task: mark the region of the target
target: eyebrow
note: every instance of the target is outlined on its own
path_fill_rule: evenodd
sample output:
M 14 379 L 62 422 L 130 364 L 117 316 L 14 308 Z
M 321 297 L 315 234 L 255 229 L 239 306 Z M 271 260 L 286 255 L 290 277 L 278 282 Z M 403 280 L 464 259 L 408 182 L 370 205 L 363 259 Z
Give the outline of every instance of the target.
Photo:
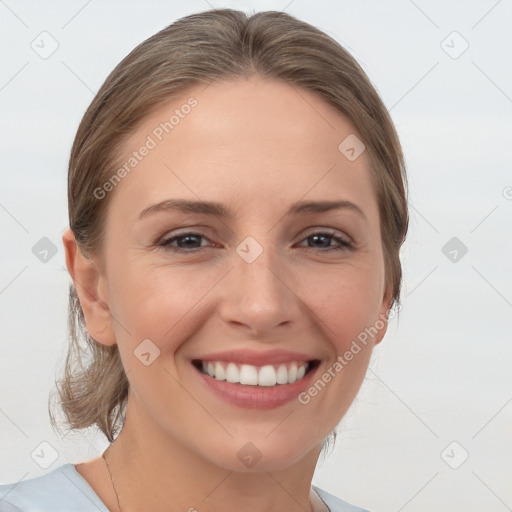
M 147 207 L 140 213 L 139 219 L 156 212 L 178 211 L 186 213 L 213 215 L 223 218 L 231 219 L 235 216 L 233 212 L 222 203 L 211 201 L 197 201 L 178 199 L 169 199 Z M 340 200 L 336 201 L 300 201 L 292 205 L 285 216 L 296 215 L 303 215 L 326 212 L 336 210 L 350 210 L 355 212 L 361 216 L 364 220 L 368 220 L 360 207 L 354 203 L 347 200 Z

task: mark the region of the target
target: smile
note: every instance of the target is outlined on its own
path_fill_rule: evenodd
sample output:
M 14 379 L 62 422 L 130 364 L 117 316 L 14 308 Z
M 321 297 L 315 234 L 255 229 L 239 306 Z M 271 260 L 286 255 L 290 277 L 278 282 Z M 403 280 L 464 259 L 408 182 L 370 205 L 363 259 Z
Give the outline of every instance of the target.
M 219 381 L 226 381 L 230 383 L 248 386 L 259 386 L 270 387 L 279 385 L 292 384 L 303 379 L 306 374 L 311 368 L 313 361 L 306 362 L 302 361 L 293 361 L 276 365 L 270 365 L 258 366 L 247 364 L 237 364 L 233 362 L 215 361 L 195 361 L 194 363 L 201 372 Z
M 296 399 L 298 395 L 306 389 L 320 364 L 319 360 L 304 361 L 258 366 L 248 364 L 220 361 L 211 361 L 193 360 L 192 364 L 206 388 L 224 401 L 238 407 L 253 409 L 272 409 L 286 404 Z

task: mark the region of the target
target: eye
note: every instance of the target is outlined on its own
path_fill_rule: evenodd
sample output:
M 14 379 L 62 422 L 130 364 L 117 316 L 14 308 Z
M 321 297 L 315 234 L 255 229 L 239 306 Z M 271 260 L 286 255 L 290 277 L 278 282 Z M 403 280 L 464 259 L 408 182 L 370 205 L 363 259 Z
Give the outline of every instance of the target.
M 201 247 L 201 239 L 208 240 L 204 236 L 198 233 L 191 232 L 187 232 L 165 239 L 158 243 L 158 245 L 172 251 L 186 253 L 193 253 L 198 251 Z M 175 241 L 178 245 L 172 245 Z
M 308 248 L 312 248 L 313 249 L 318 248 L 322 252 L 339 251 L 350 250 L 354 248 L 353 243 L 348 239 L 337 236 L 332 232 L 321 231 L 310 234 L 303 241 L 308 241 L 312 240 L 314 244 L 320 244 L 312 246 L 308 244 Z M 338 245 L 332 246 L 331 242 L 336 241 Z
M 198 252 L 205 247 L 201 242 L 203 240 L 208 240 L 205 236 L 199 233 L 191 232 L 187 232 L 177 235 L 161 240 L 157 245 L 165 249 L 180 253 L 187 253 L 189 254 Z M 307 236 L 303 241 L 312 241 L 312 245 L 308 243 L 307 249 L 318 249 L 323 252 L 350 250 L 354 249 L 353 243 L 348 239 L 343 238 L 327 231 L 318 231 Z M 332 246 L 333 240 L 337 245 Z

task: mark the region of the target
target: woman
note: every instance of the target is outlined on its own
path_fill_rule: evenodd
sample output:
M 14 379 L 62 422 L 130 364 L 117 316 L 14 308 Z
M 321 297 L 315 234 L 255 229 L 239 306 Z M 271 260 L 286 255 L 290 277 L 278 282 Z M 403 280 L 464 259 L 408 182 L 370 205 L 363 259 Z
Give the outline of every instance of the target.
M 63 235 L 67 266 L 73 281 L 70 294 L 71 345 L 64 377 L 58 387 L 60 402 L 71 430 L 97 426 L 112 443 L 99 458 L 79 464 L 66 464 L 43 476 L 1 487 L 0 510 L 160 511 L 179 510 L 310 511 L 362 511 L 311 484 L 317 460 L 359 390 L 374 346 L 384 338 L 390 309 L 399 303 L 401 272 L 399 253 L 408 225 L 404 162 L 396 132 L 385 108 L 363 70 L 341 46 L 319 30 L 282 12 L 263 12 L 250 15 L 223 8 L 184 17 L 139 45 L 109 75 L 82 119 L 70 156 L 68 186 L 70 226 Z M 90 360 L 83 367 L 78 364 L 81 341 L 85 341 Z

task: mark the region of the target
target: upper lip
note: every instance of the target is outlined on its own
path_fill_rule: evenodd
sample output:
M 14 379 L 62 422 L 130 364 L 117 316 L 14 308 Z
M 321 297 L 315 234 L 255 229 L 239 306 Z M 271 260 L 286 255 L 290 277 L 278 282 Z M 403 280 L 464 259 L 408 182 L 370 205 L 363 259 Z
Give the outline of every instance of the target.
M 303 353 L 275 349 L 266 351 L 259 351 L 247 349 L 240 349 L 236 350 L 231 350 L 207 354 L 196 358 L 194 360 L 207 361 L 221 361 L 258 366 L 269 365 L 295 361 L 299 362 L 301 361 L 308 362 L 314 360 L 315 358 Z

